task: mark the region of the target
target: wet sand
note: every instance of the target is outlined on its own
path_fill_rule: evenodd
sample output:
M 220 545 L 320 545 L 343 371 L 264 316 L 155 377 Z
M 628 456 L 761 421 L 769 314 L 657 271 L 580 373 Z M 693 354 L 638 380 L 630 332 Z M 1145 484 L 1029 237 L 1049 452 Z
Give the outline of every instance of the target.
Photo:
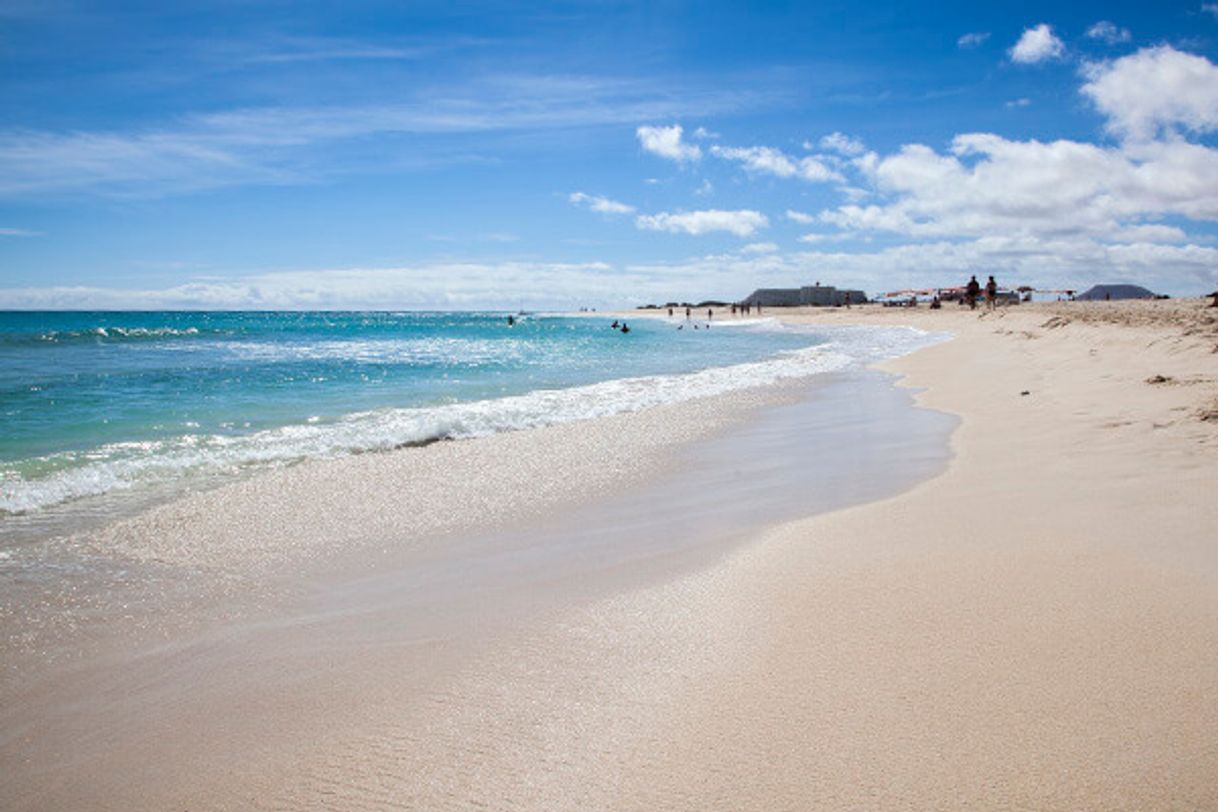
M 523 636 L 554 628 L 576 609 L 709 566 L 771 522 L 891 494 L 943 469 L 952 418 L 912 407 L 911 395 L 893 388 L 890 376 L 858 371 L 597 421 L 304 466 L 188 497 L 71 543 L 83 552 L 69 586 L 25 585 L 38 599 L 6 618 L 5 695 L 0 749 L 16 808 L 161 808 L 183 804 L 206 808 L 279 802 L 286 789 L 334 761 L 342 736 L 358 740 L 392 720 L 417 732 L 447 720 L 430 718 L 440 698 L 490 651 L 512 651 Z M 468 771 L 469 789 L 478 790 L 476 757 L 454 752 L 449 770 Z M 104 550 L 118 554 L 107 567 L 87 569 Z M 407 749 L 426 755 L 437 742 L 412 740 Z M 468 729 L 466 747 L 478 747 L 479 731 Z M 878 467 L 877 461 L 894 457 L 903 464 Z M 413 770 L 401 780 L 431 780 Z M 485 710 L 455 703 L 461 714 Z
M 866 310 L 784 312 L 781 318 L 825 323 L 906 323 L 959 336 L 889 365 L 930 409 L 958 416 L 947 470 L 916 485 L 898 475 L 889 494 L 857 493 L 840 509 L 759 528 L 746 517 L 720 544 L 693 556 L 677 547 L 591 569 L 577 556 L 508 601 L 505 584 L 482 580 L 462 612 L 445 605 L 428 626 L 391 569 L 374 577 L 339 556 L 305 556 L 312 588 L 283 591 L 268 610 L 149 646 L 50 686 L 42 708 L 5 709 L 0 755 L 14 808 L 191 808 L 804 809 L 870 808 L 1202 809 L 1218 807 L 1218 419 L 1218 324 L 1196 307 L 1168 305 L 1035 307 L 992 313 Z M 555 538 L 545 516 L 566 515 L 587 528 L 634 520 L 639 499 L 659 483 L 676 481 L 714 434 L 721 456 L 696 463 L 722 475 L 730 459 L 749 460 L 740 477 L 696 488 L 769 491 L 758 465 L 785 455 L 781 442 L 750 460 L 747 453 L 796 401 L 789 393 L 722 416 L 655 455 L 628 421 L 594 424 L 628 449 L 622 477 L 593 480 L 593 500 L 573 485 L 513 526 L 530 528 L 514 544 Z M 928 448 L 890 444 L 869 464 L 879 474 Z M 485 575 L 500 571 L 474 537 L 462 535 Z M 725 435 L 739 418 L 759 434 L 742 448 Z M 250 564 L 277 585 L 275 557 Z M 415 566 L 428 559 L 421 551 L 394 563 Z M 943 424 L 910 428 L 932 440 Z M 546 445 L 522 434 L 522 449 Z M 671 427 L 690 422 L 674 411 Z

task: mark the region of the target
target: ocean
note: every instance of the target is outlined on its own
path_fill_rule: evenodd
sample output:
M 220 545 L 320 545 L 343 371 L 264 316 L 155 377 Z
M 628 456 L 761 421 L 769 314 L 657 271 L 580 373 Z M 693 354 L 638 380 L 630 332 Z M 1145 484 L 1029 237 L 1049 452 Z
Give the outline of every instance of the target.
M 187 490 L 306 460 L 388 450 L 609 415 L 832 371 L 908 352 L 934 339 L 906 328 L 795 329 L 770 319 L 717 318 L 629 318 L 629 334 L 611 328 L 612 316 L 514 314 L 447 312 L 0 312 L 0 542 L 72 526 L 72 517 L 103 517 Z

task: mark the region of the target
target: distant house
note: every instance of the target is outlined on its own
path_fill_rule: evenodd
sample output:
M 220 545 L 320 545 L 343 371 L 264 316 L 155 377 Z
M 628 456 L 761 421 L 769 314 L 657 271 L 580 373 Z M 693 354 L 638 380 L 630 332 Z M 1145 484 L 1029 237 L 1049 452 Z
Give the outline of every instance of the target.
M 799 288 L 761 288 L 756 290 L 740 303 L 747 305 L 770 307 L 822 306 L 840 306 L 846 303 L 847 296 L 851 304 L 858 304 L 868 301 L 865 291 L 840 289 L 832 286 L 822 286 L 818 284 Z
M 1075 297 L 1081 301 L 1123 300 L 1132 299 L 1151 299 L 1156 298 L 1155 294 L 1144 287 L 1128 284 L 1107 284 L 1105 285 L 1096 285 Z

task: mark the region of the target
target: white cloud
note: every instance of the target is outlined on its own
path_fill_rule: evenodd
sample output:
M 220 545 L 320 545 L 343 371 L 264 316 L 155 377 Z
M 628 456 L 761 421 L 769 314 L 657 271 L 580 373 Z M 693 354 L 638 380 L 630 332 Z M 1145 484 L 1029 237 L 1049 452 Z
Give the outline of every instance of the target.
M 1163 293 L 1194 294 L 1214 289 L 1213 269 L 1218 266 L 1218 249 L 1206 246 L 1138 242 L 1108 246 L 1086 238 L 1045 240 L 1029 237 L 991 236 L 967 241 L 949 240 L 908 244 L 875 251 L 839 250 L 740 252 L 695 257 L 675 262 L 636 263 L 619 266 L 602 263 L 455 263 L 389 268 L 349 268 L 252 274 L 222 281 L 194 282 L 165 288 L 127 289 L 92 287 L 0 288 L 0 308 L 31 309 L 492 309 L 521 304 L 529 308 L 571 310 L 587 304 L 629 306 L 644 302 L 702 298 L 739 299 L 757 287 L 798 286 L 820 279 L 828 284 L 861 288 L 871 293 L 911 287 L 960 284 L 979 269 L 995 274 L 1001 283 L 1084 288 L 1096 282 L 1136 282 Z
M 837 191 L 850 202 L 858 202 L 870 196 L 871 192 L 866 189 L 854 186 L 842 186 L 837 188 Z
M 0 197 L 89 192 L 115 196 L 153 197 L 233 186 L 303 184 L 332 180 L 337 174 L 384 173 L 495 159 L 495 134 L 548 132 L 574 127 L 623 125 L 686 112 L 699 115 L 769 108 L 791 97 L 782 87 L 702 87 L 665 80 L 614 79 L 590 76 L 494 73 L 470 80 L 401 90 L 394 103 L 255 107 L 176 117 L 146 127 L 104 131 L 37 130 L 26 127 L 0 127 Z M 449 135 L 459 133 L 482 137 L 459 149 Z M 412 135 L 410 150 L 403 150 L 400 135 Z
M 798 238 L 798 242 L 809 244 L 828 242 L 840 241 L 851 238 L 855 236 L 852 232 L 836 232 L 834 233 L 810 233 L 802 235 Z
M 1131 32 L 1127 29 L 1119 27 L 1109 21 L 1099 21 L 1088 28 L 1086 32 L 1087 37 L 1101 40 L 1111 45 L 1130 42 L 1132 38 Z
M 1015 45 L 1010 49 L 1009 54 L 1012 61 L 1023 64 L 1033 64 L 1061 57 L 1065 51 L 1064 43 L 1053 33 L 1051 26 L 1043 23 L 1025 30 Z
M 758 229 L 768 227 L 768 218 L 759 212 L 751 210 L 736 210 L 732 211 L 712 209 L 708 210 L 674 213 L 663 212 L 653 215 L 641 215 L 635 220 L 639 229 L 698 235 L 719 231 L 729 232 L 741 237 L 752 236 Z
M 578 205 L 583 205 L 593 211 L 606 214 L 629 214 L 635 212 L 635 207 L 601 196 L 590 195 L 582 192 L 573 192 L 568 197 L 569 202 Z
M 783 178 L 792 178 L 797 177 L 811 182 L 838 181 L 843 180 L 842 176 L 814 157 L 792 158 L 778 150 L 770 147 L 758 147 L 736 148 L 713 146 L 710 151 L 718 158 L 740 162 L 747 172 L 758 174 L 768 174 Z
M 979 46 L 989 39 L 991 33 L 987 32 L 969 32 L 958 38 L 957 43 L 958 47 L 963 48 L 974 48 Z
M 701 148 L 695 145 L 682 142 L 683 129 L 679 124 L 666 127 L 640 126 L 635 133 L 644 150 L 679 163 L 699 160 L 702 155 Z
M 803 224 L 810 224 L 816 221 L 816 218 L 806 213 L 788 209 L 785 213 L 785 217 L 791 221 Z
M 779 246 L 775 243 L 771 242 L 759 242 L 747 244 L 740 249 L 741 253 L 748 254 L 764 254 L 773 253 L 779 250 Z
M 1202 4 L 1201 9 L 1215 17 L 1215 19 L 1218 19 L 1218 4 Z
M 855 158 L 850 161 L 852 166 L 866 177 L 870 178 L 874 177 L 875 169 L 879 161 L 879 155 L 873 151 L 869 151 Z
M 1081 90 L 1108 119 L 1108 130 L 1129 139 L 1149 139 L 1164 131 L 1170 132 L 1180 128 L 1199 133 L 1211 132 L 1218 129 L 1218 67 L 1204 57 L 1186 53 L 1165 45 L 1144 49 L 1116 60 L 1089 65 L 1083 70 L 1088 80 Z
M 863 154 L 867 150 L 861 140 L 847 136 L 840 132 L 835 132 L 823 137 L 820 141 L 821 148 L 851 157 Z
M 1218 222 L 1218 150 L 1178 140 L 1138 144 L 1136 148 L 1115 148 L 1064 140 L 1052 142 L 1012 141 L 993 134 L 978 133 L 956 136 L 949 153 L 943 155 L 924 145 L 909 145 L 875 163 L 870 177 L 882 202 L 870 205 L 847 204 L 818 214 L 822 222 L 853 231 L 889 232 L 917 237 L 982 237 L 990 235 L 1044 239 L 1071 237 L 1115 241 L 1135 236 L 1139 241 L 1180 240 L 1180 229 L 1158 225 L 1153 221 L 1170 215 Z
M 43 236 L 43 232 L 17 228 L 0 228 L 0 237 L 32 237 Z
M 1007 101 L 1004 106 L 1009 109 L 1026 107 L 1031 105 L 1031 100 L 1025 97 L 1026 98 L 1020 98 L 1015 100 Z
M 694 194 L 700 196 L 704 196 L 712 194 L 714 191 L 714 187 L 709 179 L 703 179 L 702 183 L 694 190 Z
M 518 306 L 522 299 L 527 307 L 572 309 L 591 300 L 626 303 L 622 290 L 645 290 L 653 281 L 624 271 L 609 272 L 613 267 L 601 262 L 576 264 L 511 262 L 497 263 L 455 262 L 407 267 L 326 269 L 248 274 L 220 280 L 197 281 L 165 288 L 133 289 L 75 286 L 0 289 L 0 307 L 24 309 L 371 309 L 400 308 L 439 309 L 488 309 Z

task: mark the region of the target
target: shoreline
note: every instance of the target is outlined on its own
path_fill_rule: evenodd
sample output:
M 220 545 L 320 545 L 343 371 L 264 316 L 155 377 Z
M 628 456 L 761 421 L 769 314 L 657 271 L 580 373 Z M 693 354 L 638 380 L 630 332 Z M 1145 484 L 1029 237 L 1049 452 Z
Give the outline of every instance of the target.
M 283 751 L 224 794 L 181 771 L 183 750 L 172 734 L 136 778 L 166 794 L 131 794 L 130 775 L 106 778 L 95 790 L 148 809 L 175 797 L 203 806 L 293 807 L 318 804 L 460 808 L 491 802 L 526 808 L 696 809 L 1018 807 L 1053 809 L 1208 808 L 1218 800 L 1218 551 L 1210 539 L 1218 521 L 1218 423 L 1207 417 L 1218 402 L 1218 324 L 1144 308 L 1071 307 L 977 313 L 864 310 L 781 314 L 795 322 L 909 324 L 951 329 L 958 337 L 886 364 L 925 406 L 959 415 L 947 471 L 893 496 L 759 530 L 709 565 L 546 614 L 545 621 L 507 630 L 428 682 L 421 701 L 403 701 L 400 664 L 421 668 L 445 653 L 439 640 L 418 640 L 408 653 L 363 639 L 296 665 L 335 674 L 349 655 L 368 668 L 353 706 L 341 683 L 301 698 L 303 719 L 320 703 L 351 706 L 350 725 L 316 732 L 318 742 L 280 741 Z M 288 667 L 264 691 L 300 685 Z M 216 702 L 259 705 L 256 697 L 213 696 Z M 307 653 L 307 625 L 287 627 Z M 256 737 L 234 744 L 259 753 Z
M 882 374 L 838 373 L 629 414 L 387 454 L 328 462 L 248 480 L 180 500 L 109 528 L 94 543 L 126 552 L 130 567 L 112 595 L 76 604 L 77 620 L 51 619 L 44 635 L 8 649 L 10 698 L 0 753 L 12 767 L 25 757 L 22 786 L 33 793 L 40 780 L 27 771 L 51 752 L 74 752 L 80 739 L 103 734 L 110 742 L 104 754 L 86 747 L 75 757 L 110 766 L 89 768 L 95 796 L 56 795 L 56 805 L 141 805 L 131 788 L 107 776 L 130 774 L 134 764 L 161 759 L 168 765 L 218 758 L 208 776 L 240 768 L 216 746 L 199 751 L 186 742 L 153 754 L 140 745 L 189 726 L 206 742 L 219 733 L 256 751 L 269 743 L 227 708 L 232 695 L 265 708 L 253 718 L 299 727 L 278 686 L 288 672 L 299 701 L 330 690 L 317 683 L 314 658 L 355 658 L 364 673 L 329 672 L 359 696 L 384 696 L 386 674 L 407 668 L 412 692 L 443 684 L 474 658 L 478 648 L 547 626 L 572 608 L 704 568 L 770 521 L 746 511 L 727 512 L 735 485 L 721 474 L 789 487 L 790 471 L 768 472 L 776 442 L 805 423 L 822 436 L 839 406 L 867 392 L 890 424 L 887 445 L 945 447 L 947 442 L 897 416 L 922 414 Z M 822 499 L 822 510 L 907 486 L 920 475 L 913 461 L 867 483 L 860 481 Z M 332 696 L 323 717 L 339 729 L 364 711 Z M 185 708 L 158 719 L 131 704 L 139 697 Z M 413 519 L 409 544 L 392 550 L 382 534 Z M 186 796 L 154 780 L 134 785 L 168 803 Z M 401 477 L 426 488 L 386 512 L 385 491 L 402 501 Z M 848 445 L 829 436 L 821 452 L 845 463 Z M 327 486 L 352 498 L 335 517 Z M 123 618 L 126 628 L 90 633 L 90 624 Z M 64 649 L 34 672 L 21 672 L 56 645 Z M 220 788 L 204 782 L 190 796 L 198 803 Z M 53 708 L 68 695 L 77 698 L 71 717 Z M 154 693 L 123 690 L 126 682 L 163 686 Z M 771 504 L 792 503 L 793 493 L 771 493 Z M 285 762 L 281 753 L 262 762 L 268 771 Z M 454 489 L 453 469 L 473 478 Z M 520 510 L 513 494 L 534 487 Z M 861 428 L 870 413 L 859 413 L 848 424 Z M 625 517 L 656 514 L 649 526 Z M 362 495 L 349 492 L 353 476 L 363 483 Z M 315 750 L 295 754 L 302 763 L 319 756 Z M 942 465 L 919 450 L 920 465 Z M 295 752 L 300 742 L 279 741 L 285 752 Z M 54 767 L 40 781 L 54 783 Z

